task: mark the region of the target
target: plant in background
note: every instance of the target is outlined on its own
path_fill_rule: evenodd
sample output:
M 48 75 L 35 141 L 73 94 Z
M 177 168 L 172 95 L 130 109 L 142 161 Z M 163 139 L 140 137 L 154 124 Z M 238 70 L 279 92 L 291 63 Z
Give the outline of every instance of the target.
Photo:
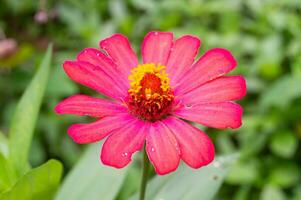
M 208 164 L 214 159 L 214 147 L 209 137 L 203 132 L 183 120 L 195 122 L 207 126 L 217 128 L 237 128 L 241 126 L 242 108 L 232 101 L 240 99 L 246 94 L 246 86 L 244 78 L 240 76 L 223 76 L 236 67 L 236 62 L 230 52 L 224 49 L 216 48 L 208 51 L 194 64 L 194 59 L 201 43 L 197 37 L 186 35 L 173 41 L 173 34 L 168 32 L 151 32 L 146 35 L 142 44 L 142 64 L 139 64 L 137 56 L 126 37 L 120 34 L 116 34 L 100 42 L 101 50 L 89 48 L 83 50 L 77 57 L 76 61 L 66 61 L 63 65 L 65 71 L 70 78 L 79 83 L 91 88 L 108 97 L 108 99 L 103 99 L 81 95 L 77 95 L 67 98 L 55 107 L 55 111 L 60 114 L 86 115 L 97 118 L 95 122 L 87 124 L 74 124 L 68 129 L 68 133 L 76 143 L 89 143 L 98 141 L 108 136 L 102 148 L 101 160 L 104 164 L 118 168 L 126 166 L 131 160 L 132 154 L 141 149 L 146 141 L 146 153 L 158 174 L 163 175 L 176 170 L 181 159 L 192 168 L 199 168 Z M 140 199 L 144 198 L 147 177 L 148 160 L 145 154 L 144 161 L 144 171 Z
M 23 94 L 14 112 L 9 130 L 8 138 L 0 131 L 0 200 L 13 200 L 22 199 L 26 200 L 41 199 L 54 199 L 55 193 L 59 186 L 61 178 L 63 166 L 58 160 L 51 159 L 38 167 L 33 167 L 29 161 L 30 147 L 32 140 L 35 126 L 39 111 L 47 84 L 51 63 L 52 51 L 52 45 L 49 45 L 48 49 L 35 75 Z

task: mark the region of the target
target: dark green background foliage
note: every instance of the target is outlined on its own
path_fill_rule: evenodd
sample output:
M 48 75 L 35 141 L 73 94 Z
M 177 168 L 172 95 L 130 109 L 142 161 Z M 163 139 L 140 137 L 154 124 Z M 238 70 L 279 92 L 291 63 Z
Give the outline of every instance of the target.
M 221 47 L 229 49 L 238 60 L 238 66 L 232 74 L 242 74 L 246 77 L 248 89 L 247 97 L 240 101 L 244 108 L 243 126 L 237 130 L 219 130 L 207 129 L 206 132 L 213 138 L 218 156 L 240 151 L 240 158 L 232 168 L 215 198 L 229 200 L 259 199 L 266 200 L 301 199 L 301 79 L 301 0 L 215 0 L 211 1 L 199 0 L 110 0 L 106 1 L 88 0 L 64 0 L 60 1 L 48 0 L 33 1 L 29 0 L 0 0 L 0 40 L 8 37 L 17 41 L 17 50 L 0 59 L 0 131 L 7 135 L 13 112 L 23 92 L 37 70 L 35 66 L 40 63 L 49 42 L 53 44 L 54 51 L 50 75 L 40 113 L 38 117 L 29 155 L 30 164 L 35 167 L 40 165 L 50 158 L 55 158 L 63 162 L 65 175 L 73 167 L 82 154 L 86 146 L 73 143 L 66 133 L 67 126 L 74 122 L 82 122 L 91 120 L 69 116 L 57 116 L 53 111 L 53 107 L 63 98 L 76 93 L 96 94 L 94 92 L 70 81 L 60 67 L 64 59 L 74 59 L 76 54 L 85 47 L 97 47 L 99 40 L 117 31 L 127 35 L 138 53 L 143 36 L 151 30 L 172 31 L 178 37 L 184 34 L 194 34 L 202 39 L 200 54 L 213 47 Z M 139 162 L 135 161 L 126 179 L 128 187 L 123 187 L 117 199 L 126 199 L 137 190 L 140 172 Z M 46 15 L 47 19 L 43 23 L 35 18 L 39 13 Z M 26 118 L 32 117 L 25 113 Z

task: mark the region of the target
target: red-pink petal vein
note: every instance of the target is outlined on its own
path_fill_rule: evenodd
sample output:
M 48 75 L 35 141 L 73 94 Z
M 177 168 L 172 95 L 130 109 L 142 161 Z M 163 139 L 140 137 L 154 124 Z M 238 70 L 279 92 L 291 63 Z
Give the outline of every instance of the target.
M 220 102 L 218 103 L 201 103 L 193 105 L 187 105 L 180 108 L 174 111 L 174 115 L 184 119 L 198 123 L 209 127 L 218 128 L 239 128 L 242 123 L 242 114 L 243 112 L 241 106 L 232 102 Z
M 211 140 L 205 133 L 189 124 L 175 117 L 170 117 L 162 121 L 172 132 L 175 136 L 179 144 L 180 149 L 181 153 L 181 157 L 183 161 L 193 168 L 198 168 L 206 165 L 212 162 L 214 158 L 214 146 Z
M 141 49 L 142 53 L 143 63 L 152 63 L 157 64 L 166 65 L 170 52 L 170 50 L 173 44 L 173 34 L 169 32 L 149 32 L 145 37 L 142 43 L 142 45 Z
M 118 114 L 119 113 L 126 113 L 127 111 L 126 107 L 123 106 L 117 103 L 107 100 L 99 98 L 92 97 L 85 95 L 75 95 L 70 97 L 69 97 L 60 102 L 55 108 L 55 111 L 59 114 L 71 114 L 83 116 L 87 115 L 89 116 L 96 117 L 100 117 Z
M 91 88 L 109 97 L 117 99 L 125 97 L 127 95 L 127 91 L 126 91 L 122 88 L 118 87 L 118 86 L 115 81 L 110 77 L 100 68 L 91 64 L 91 63 L 80 61 L 66 61 L 63 65 L 65 71 L 70 78 L 75 81 L 81 84 Z
M 237 64 L 234 58 L 228 50 L 223 49 L 219 48 L 215 48 L 208 51 L 195 63 L 187 73 L 180 78 L 180 82 L 176 88 L 175 94 L 178 95 L 184 94 L 190 91 L 207 82 L 222 76 L 227 73 L 231 71 Z
M 107 136 L 113 131 L 121 128 L 128 124 L 132 121 L 137 120 L 128 114 L 120 114 L 118 115 L 105 117 L 95 122 L 87 124 L 74 124 L 69 127 L 68 132 L 69 136 L 77 143 L 89 143 L 96 142 L 102 139 Z
M 167 71 L 171 80 L 171 85 L 175 85 L 177 83 L 178 79 L 182 77 L 185 72 L 189 70 L 189 69 L 193 63 L 196 55 L 200 46 L 201 42 L 198 38 L 193 36 L 187 35 L 185 35 L 176 40 L 172 48 L 171 49 L 170 55 L 167 62 Z
M 170 130 L 159 121 L 150 125 L 149 131 L 146 137 L 146 148 L 147 154 L 151 162 L 154 166 L 156 171 L 159 175 L 163 175 L 171 172 L 177 169 L 179 164 L 180 156 L 180 152 L 177 141 L 175 137 Z
M 99 50 L 94 48 L 87 48 L 83 50 L 82 50 L 77 57 L 78 60 L 88 62 L 94 65 L 95 66 L 99 67 L 109 76 L 113 79 L 119 79 L 116 83 L 120 85 L 123 88 L 127 89 L 129 86 L 128 80 L 127 78 L 127 74 L 122 73 L 122 69 L 115 64 L 112 59 Z
M 113 60 L 117 65 L 117 66 L 122 72 L 122 73 L 126 75 L 126 77 L 130 74 L 130 70 L 138 65 L 138 59 L 136 54 L 132 48 L 130 43 L 128 39 L 123 35 L 121 34 L 115 34 L 99 42 L 100 47 L 108 53 L 108 54 Z
M 177 97 L 183 104 L 189 104 L 191 105 L 200 103 L 205 102 L 220 102 L 238 100 L 244 97 L 246 93 L 246 84 L 245 79 L 241 76 L 230 76 L 228 77 L 221 77 L 214 80 L 206 83 L 195 89 L 181 96 Z
M 103 145 L 101 153 L 101 161 L 106 165 L 112 166 L 117 168 L 121 168 L 126 166 L 132 159 L 132 154 L 141 149 L 144 143 L 146 134 L 145 129 L 144 122 L 138 119 L 137 119 L 124 127 L 113 132 L 107 139 Z

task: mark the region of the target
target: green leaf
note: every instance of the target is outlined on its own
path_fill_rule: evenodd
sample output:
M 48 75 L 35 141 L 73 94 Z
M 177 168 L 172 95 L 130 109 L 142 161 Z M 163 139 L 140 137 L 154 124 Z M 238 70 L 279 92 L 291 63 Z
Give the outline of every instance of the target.
M 12 167 L 10 163 L 5 156 L 0 153 L 0 194 L 11 186 L 14 182 L 15 178 L 15 174 Z
M 62 98 L 73 94 L 78 92 L 77 86 L 67 77 L 62 68 L 61 65 L 55 65 L 49 80 L 47 88 L 45 93 L 49 96 L 57 98 L 57 97 Z M 60 87 L 63 85 L 65 87 Z
M 257 160 L 255 159 L 249 159 L 245 161 L 241 161 L 241 160 L 235 163 L 231 169 L 227 178 L 227 182 L 229 183 L 238 185 L 243 184 L 250 184 L 254 183 L 259 175 L 259 164 Z
M 141 175 L 141 167 L 140 169 L 139 165 L 133 165 L 135 166 L 131 167 L 130 168 L 125 179 L 117 197 L 116 200 L 126 200 L 134 194 L 140 189 Z M 139 157 L 139 159 L 142 159 L 142 157 Z
M 47 82 L 49 71 L 51 59 L 52 51 L 52 46 L 49 47 L 38 70 L 33 79 L 25 91 L 20 100 L 13 116 L 10 128 L 9 137 L 9 155 L 11 162 L 15 169 L 19 177 L 26 173 L 30 169 L 28 161 L 28 154 L 31 142 L 36 121 L 39 111 L 42 100 Z
M 0 133 L 0 155 L 4 155 L 2 156 L 7 157 L 8 155 L 8 141 L 5 135 L 1 132 Z
M 296 98 L 301 96 L 301 87 L 292 87 L 301 85 L 301 76 L 299 75 L 293 76 L 289 75 L 285 75 L 280 78 L 274 83 L 270 86 L 265 89 L 267 90 L 262 93 L 263 94 L 260 98 L 260 105 L 262 108 L 266 108 L 270 106 L 277 106 L 281 108 L 284 108 L 288 106 Z
M 59 184 L 62 172 L 62 166 L 60 162 L 55 160 L 51 160 L 39 167 L 31 170 L 19 179 L 14 186 L 4 193 L 0 194 L 0 200 L 18 200 L 22 197 L 22 200 L 41 200 L 41 199 L 45 200 L 52 199 L 54 194 L 56 191 Z
M 282 187 L 280 188 L 289 188 L 297 184 L 300 180 L 301 175 L 299 167 L 297 163 L 283 161 L 274 166 L 274 168 L 270 169 L 270 173 L 268 181 L 270 185 Z
M 260 200 L 285 200 L 286 198 L 284 192 L 280 189 L 276 187 L 270 186 L 266 186 L 263 190 L 263 191 L 260 197 Z
M 90 200 L 100 199 L 105 200 L 114 200 L 118 193 L 126 176 L 129 167 L 121 169 L 116 169 L 103 165 L 99 160 L 99 153 L 100 145 L 96 144 L 91 146 L 82 157 L 81 159 L 66 178 L 55 199 L 58 200 L 83 200 L 81 199 Z
M 298 147 L 298 141 L 294 133 L 287 131 L 281 131 L 283 132 L 278 132 L 271 137 L 270 148 L 275 154 L 284 158 L 291 158 L 294 154 L 296 151 Z
M 155 176 L 148 184 L 146 195 L 146 200 L 172 199 L 173 200 L 210 200 L 214 197 L 222 183 L 227 173 L 230 166 L 236 159 L 238 156 L 233 154 L 229 156 L 220 157 L 211 164 L 200 169 L 194 170 L 185 165 L 181 165 L 176 171 L 170 174 L 163 176 Z M 138 199 L 138 194 L 137 194 L 130 199 L 134 200 Z

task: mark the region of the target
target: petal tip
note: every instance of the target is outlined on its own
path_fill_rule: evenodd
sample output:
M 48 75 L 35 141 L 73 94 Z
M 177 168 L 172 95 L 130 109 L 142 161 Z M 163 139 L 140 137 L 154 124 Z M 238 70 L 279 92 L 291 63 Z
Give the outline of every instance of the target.
M 178 167 L 178 166 L 172 169 L 170 169 L 166 170 L 155 167 L 155 165 L 153 165 L 156 173 L 161 176 L 166 175 L 170 173 L 175 171 Z
M 237 129 L 241 127 L 242 126 L 242 122 L 243 108 L 238 104 L 234 104 L 237 106 L 236 119 L 236 123 L 232 123 L 234 124 L 229 128 L 233 129 Z
M 120 169 L 126 166 L 132 159 L 130 158 L 131 159 L 127 162 L 113 162 L 108 158 L 109 157 L 105 155 L 106 153 L 105 151 L 104 153 L 103 147 L 100 154 L 100 162 L 105 165 L 108 166 L 113 167 L 117 169 Z
M 127 40 L 127 37 L 120 33 L 114 33 L 116 34 L 112 34 L 112 35 L 107 37 L 99 42 L 99 45 L 102 49 L 106 50 L 106 48 L 108 41 L 113 40 Z
M 219 53 L 223 55 L 230 61 L 232 69 L 233 67 L 234 69 L 237 65 L 237 62 L 233 55 L 232 55 L 231 51 L 228 50 L 223 48 L 215 48 L 210 50 L 212 53 L 213 51 Z
M 193 43 L 194 41 L 196 46 L 200 46 L 202 43 L 201 39 L 198 37 L 194 35 L 186 34 L 188 35 L 185 35 L 178 39 L 188 39 L 193 41 Z
M 61 103 L 57 104 L 54 108 L 55 113 L 58 114 L 63 114 L 61 106 Z
M 247 84 L 245 78 L 242 76 L 237 76 L 240 78 L 239 83 L 240 84 L 242 89 L 242 93 L 241 98 L 245 97 L 247 92 Z

